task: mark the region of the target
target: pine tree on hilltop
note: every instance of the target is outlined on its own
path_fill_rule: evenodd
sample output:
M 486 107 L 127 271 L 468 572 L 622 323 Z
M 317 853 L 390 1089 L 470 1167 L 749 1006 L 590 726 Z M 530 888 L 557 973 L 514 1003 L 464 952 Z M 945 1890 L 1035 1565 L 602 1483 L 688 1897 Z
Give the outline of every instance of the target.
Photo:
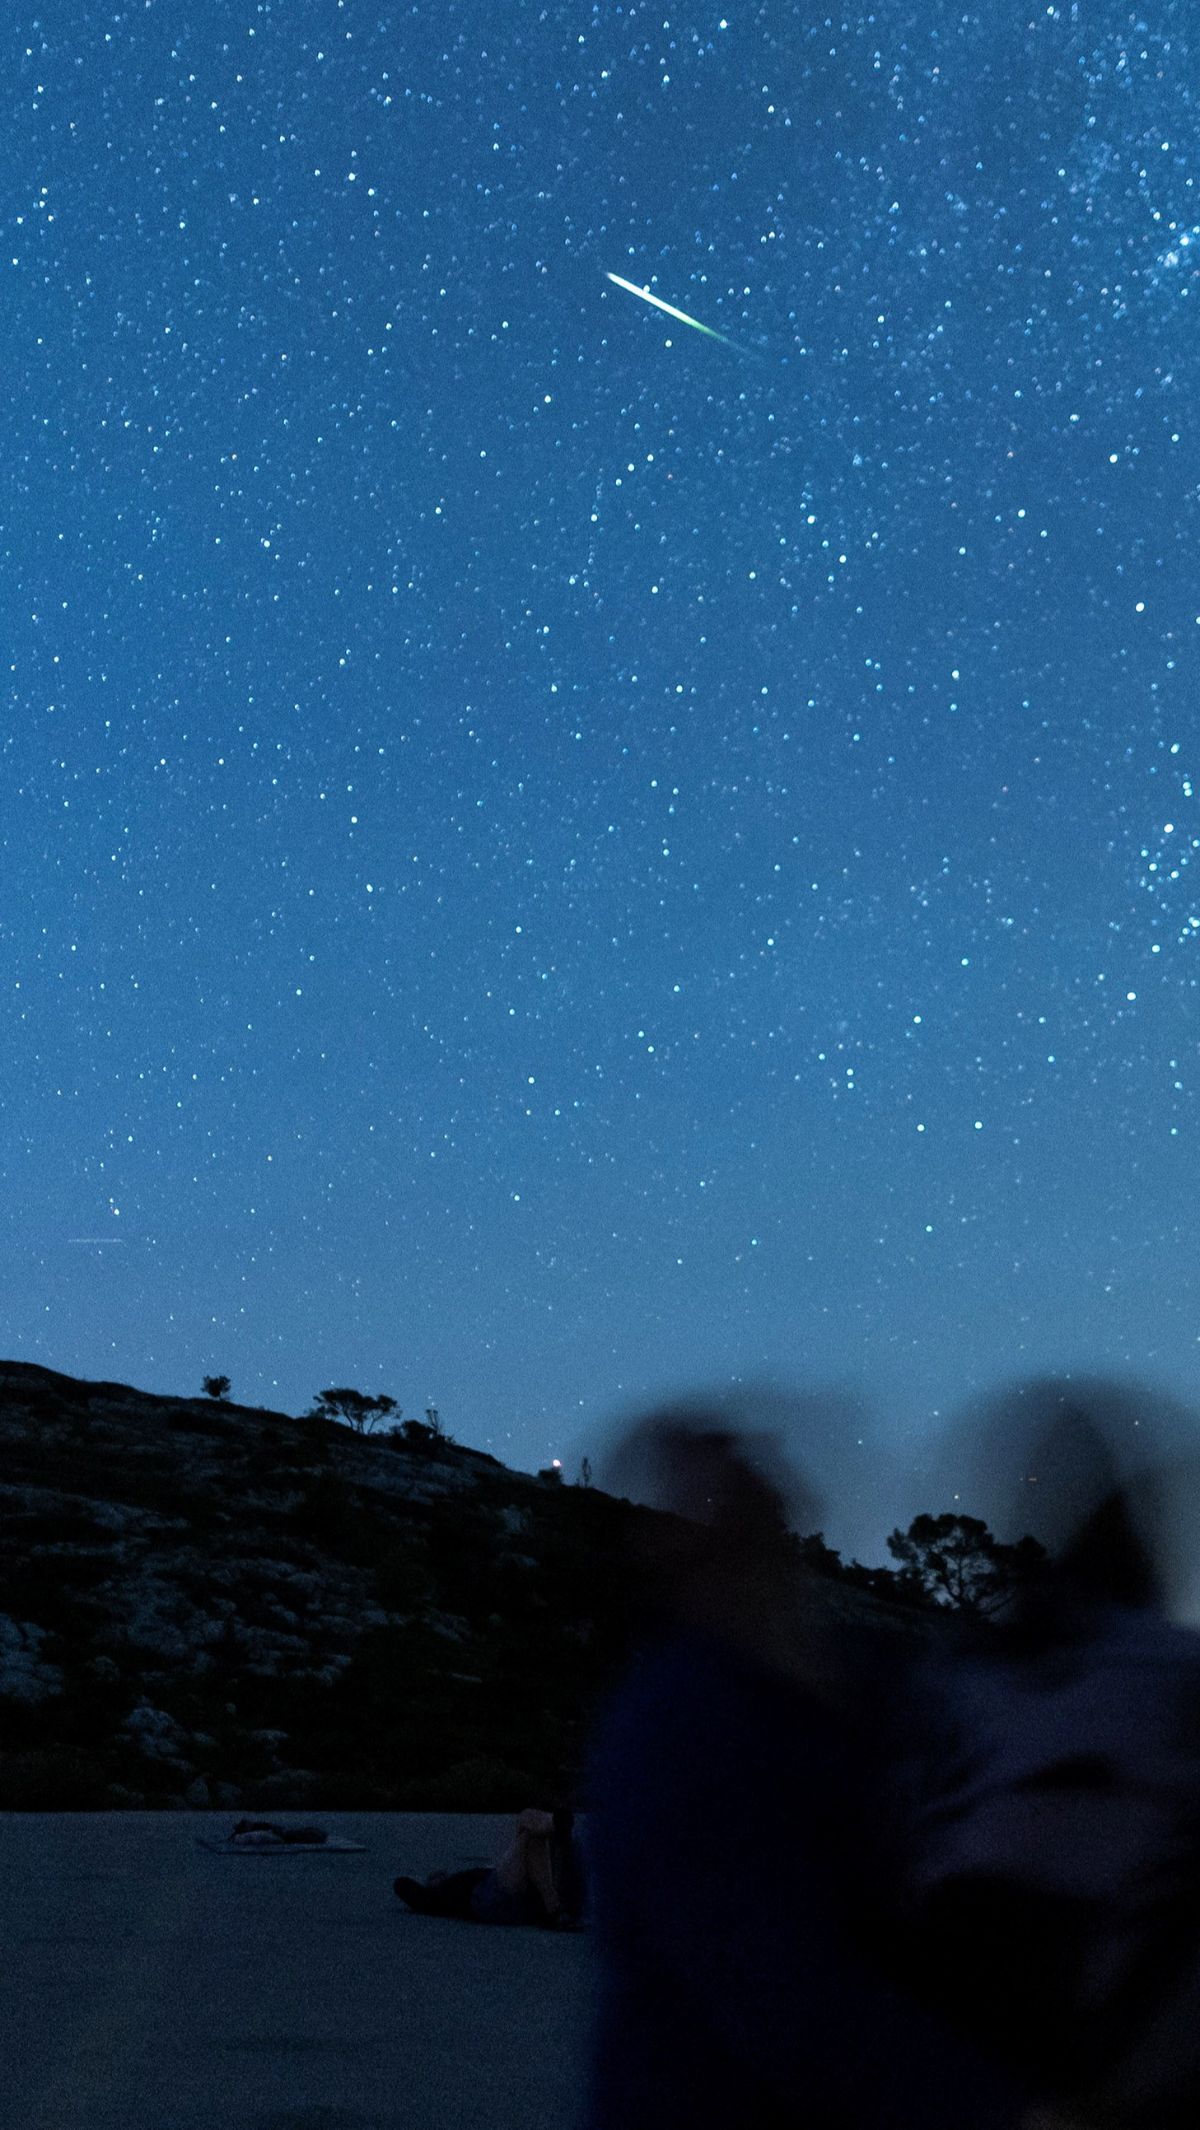
M 899 1564 L 901 1577 L 915 1584 L 929 1603 L 964 1613 L 985 1616 L 1003 1606 L 1045 1558 L 1043 1548 L 1030 1536 L 1011 1545 L 997 1540 L 982 1519 L 948 1512 L 936 1517 L 926 1513 L 915 1517 L 907 1532 L 893 1531 L 887 1540 L 888 1550 Z
M 380 1419 L 397 1411 L 397 1400 L 383 1394 L 372 1397 L 349 1387 L 324 1389 L 318 1395 L 310 1417 L 326 1419 L 349 1425 L 354 1432 L 365 1435 L 372 1431 Z

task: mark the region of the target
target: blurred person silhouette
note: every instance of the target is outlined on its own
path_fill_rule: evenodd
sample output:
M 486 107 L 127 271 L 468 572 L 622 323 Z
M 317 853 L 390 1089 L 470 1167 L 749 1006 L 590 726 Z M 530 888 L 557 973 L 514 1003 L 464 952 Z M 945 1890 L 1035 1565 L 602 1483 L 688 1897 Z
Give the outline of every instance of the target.
M 595 1727 L 588 1784 L 588 1850 L 600 1983 L 586 2124 L 592 2130 L 702 2130 L 706 2124 L 765 2130 L 802 2121 L 813 2130 L 967 2130 L 1025 2122 L 1032 2089 L 1001 2053 L 976 2044 L 921 2006 L 899 1977 L 904 1958 L 892 1925 L 882 1774 L 887 1748 L 872 1715 L 883 1658 L 829 1627 L 828 1596 L 805 1585 L 788 1519 L 812 1507 L 767 1440 L 738 1437 L 722 1412 L 679 1410 L 654 1415 L 627 1437 L 610 1481 L 669 1512 L 652 1521 L 638 1567 L 648 1587 L 648 1637 Z
M 915 1757 L 908 1844 L 914 1964 L 931 2004 L 982 2047 L 1006 2053 L 1016 2072 L 1066 2112 L 1115 2130 L 1180 2130 L 1200 2119 L 1200 1637 L 1168 1619 L 1164 1507 L 1173 1509 L 1177 1560 L 1188 1551 L 1182 1465 L 1171 1470 L 1169 1437 L 1196 1440 L 1191 1423 L 1165 1425 L 1161 1400 L 1104 1383 L 1046 1382 L 1024 1386 L 967 1417 L 952 1448 L 956 1481 L 974 1464 L 979 1488 L 1008 1494 L 1010 1522 L 1041 1540 L 1047 1555 L 999 1620 L 937 1640 L 912 1677 Z

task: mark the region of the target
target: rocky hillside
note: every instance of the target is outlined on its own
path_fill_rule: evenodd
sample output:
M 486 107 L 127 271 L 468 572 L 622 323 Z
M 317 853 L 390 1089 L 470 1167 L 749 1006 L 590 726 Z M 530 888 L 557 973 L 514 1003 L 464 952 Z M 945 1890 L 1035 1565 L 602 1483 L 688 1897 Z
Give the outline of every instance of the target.
M 551 1486 L 426 1433 L 361 1436 L 334 1422 L 201 1399 L 159 1397 L 12 1362 L 0 1364 L 0 1808 L 192 1805 L 507 1809 L 570 1786 L 577 1774 L 591 1707 L 619 1658 L 627 1631 L 622 1565 L 629 1520 L 651 1514 L 587 1488 Z
M 547 1484 L 415 1426 L 368 1436 L 316 1414 L 298 1418 L 215 1399 L 154 1397 L 120 1384 L 82 1382 L 33 1365 L 0 1361 L 0 1810 L 215 1804 L 232 1808 L 505 1810 L 576 1793 L 593 1709 L 626 1655 L 634 1625 L 629 1566 L 634 1541 L 671 1521 L 591 1488 Z M 886 1616 L 870 1595 L 837 1579 L 835 1556 L 811 1539 L 796 1551 L 818 1574 L 804 1579 L 807 1606 L 880 1626 Z M 913 1632 L 913 1618 L 888 1612 L 892 1627 Z

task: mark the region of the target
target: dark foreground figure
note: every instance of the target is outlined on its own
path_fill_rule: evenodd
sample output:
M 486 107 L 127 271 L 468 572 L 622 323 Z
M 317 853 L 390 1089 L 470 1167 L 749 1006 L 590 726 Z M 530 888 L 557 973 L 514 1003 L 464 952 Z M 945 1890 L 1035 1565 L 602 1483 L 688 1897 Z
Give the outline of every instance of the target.
M 1071 2118 L 1109 2130 L 1193 2130 L 1200 2121 L 1200 1638 L 1167 1619 L 1157 1526 L 1164 1494 L 1195 1482 L 1181 1464 L 1126 1476 L 1120 1460 L 1146 1439 L 1151 1401 L 1108 1386 L 1046 1383 L 1023 1388 L 1000 1403 L 991 1421 L 990 1463 L 1000 1467 L 1002 1450 L 1036 1476 L 1047 1558 L 1003 1620 L 936 1643 L 910 1683 L 923 1765 L 907 1847 L 917 1970 L 939 2005 L 983 2047 L 1004 2053 Z M 971 1431 L 977 1444 L 989 1419 L 975 1415 Z
M 796 1577 L 787 1559 L 782 1503 L 719 1427 L 669 1419 L 658 1424 L 653 1449 L 666 1471 L 665 1501 L 689 1519 L 657 1576 L 657 1628 L 599 1723 L 590 1766 L 588 1848 L 601 1979 L 587 2130 L 796 2130 L 1001 2130 L 1027 2119 L 1032 2092 L 999 2056 L 966 2040 L 905 1986 L 890 1910 L 882 1754 L 870 1667 L 838 1667 L 815 1629 L 787 1619 Z
M 414 1912 L 473 1922 L 561 1929 L 578 1929 L 584 1905 L 584 1881 L 579 1847 L 570 1811 L 548 1812 L 529 1807 L 517 1819 L 510 1842 L 494 1867 L 476 1867 L 455 1873 L 435 1872 L 424 1882 L 401 1876 L 393 1883 L 396 1894 Z

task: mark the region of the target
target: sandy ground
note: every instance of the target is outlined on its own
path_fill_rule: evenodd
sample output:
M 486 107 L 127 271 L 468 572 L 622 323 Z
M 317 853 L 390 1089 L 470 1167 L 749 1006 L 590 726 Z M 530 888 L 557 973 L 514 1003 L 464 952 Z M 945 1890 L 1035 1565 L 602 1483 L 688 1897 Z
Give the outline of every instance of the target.
M 320 1824 L 366 1843 L 365 1854 L 221 1858 L 195 1845 L 196 1833 L 227 1833 L 231 1814 L 0 1814 L 0 1909 L 4 1989 L 0 2006 L 0 2130 L 400 2130 L 574 2130 L 580 2111 L 588 2037 L 590 1978 L 588 1937 L 457 1924 L 410 1916 L 391 1892 L 395 1874 L 492 1861 L 508 1821 L 455 1815 L 323 1814 Z

